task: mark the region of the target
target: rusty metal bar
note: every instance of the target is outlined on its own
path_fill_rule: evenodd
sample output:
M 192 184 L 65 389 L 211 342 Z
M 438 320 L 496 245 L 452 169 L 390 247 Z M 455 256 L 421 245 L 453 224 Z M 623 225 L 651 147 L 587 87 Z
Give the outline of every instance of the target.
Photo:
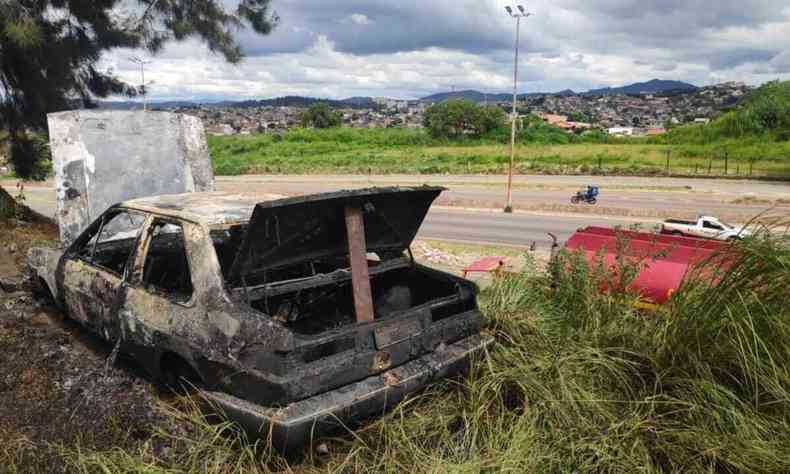
M 363 214 L 361 207 L 345 207 L 345 217 L 350 261 L 352 272 L 352 282 L 356 319 L 358 323 L 370 322 L 374 320 L 373 305 L 367 258 L 367 252 Z

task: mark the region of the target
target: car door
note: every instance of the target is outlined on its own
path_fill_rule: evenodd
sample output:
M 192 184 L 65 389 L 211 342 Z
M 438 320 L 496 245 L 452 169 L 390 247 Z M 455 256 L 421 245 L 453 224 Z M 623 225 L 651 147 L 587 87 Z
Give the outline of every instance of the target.
M 140 233 L 146 219 L 146 214 L 123 209 L 115 209 L 109 211 L 84 233 L 70 249 L 63 265 L 63 291 L 64 301 L 71 317 L 103 336 L 106 340 L 111 340 L 118 327 L 117 312 L 121 305 L 124 287 L 130 264 L 134 257 Z
M 195 332 L 199 334 L 205 314 L 201 316 L 195 295 L 185 229 L 193 224 L 155 217 L 148 224 L 141 238 L 140 250 L 136 258 L 121 313 L 123 337 L 126 343 L 126 350 L 144 364 L 151 373 L 157 374 L 157 357 L 166 352 L 173 352 L 188 360 L 189 350 L 194 349 Z
M 719 237 L 722 232 L 724 232 L 724 228 L 716 222 L 708 220 L 703 220 L 703 233 L 705 237 L 711 238 L 715 238 Z

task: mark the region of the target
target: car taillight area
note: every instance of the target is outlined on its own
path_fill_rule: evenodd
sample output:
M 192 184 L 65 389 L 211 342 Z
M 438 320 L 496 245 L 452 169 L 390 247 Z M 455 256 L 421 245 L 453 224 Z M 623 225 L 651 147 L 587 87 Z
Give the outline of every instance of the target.
M 280 400 L 259 399 L 258 403 L 268 404 L 301 399 L 346 385 L 383 372 L 430 353 L 441 347 L 478 334 L 483 324 L 483 317 L 477 308 L 474 284 L 451 275 L 424 267 L 412 266 L 393 270 L 372 279 L 375 298 L 375 320 L 367 323 L 354 323 L 352 297 L 345 285 L 320 286 L 274 296 L 268 302 L 269 308 L 288 308 L 291 316 L 282 320 L 283 324 L 292 329 L 296 336 L 292 350 L 280 353 L 262 350 L 260 354 L 245 354 L 242 359 L 263 378 L 269 378 L 283 389 L 274 391 L 285 397 Z M 317 304 L 316 296 L 331 299 L 331 304 Z M 263 308 L 264 303 L 258 302 L 257 308 Z

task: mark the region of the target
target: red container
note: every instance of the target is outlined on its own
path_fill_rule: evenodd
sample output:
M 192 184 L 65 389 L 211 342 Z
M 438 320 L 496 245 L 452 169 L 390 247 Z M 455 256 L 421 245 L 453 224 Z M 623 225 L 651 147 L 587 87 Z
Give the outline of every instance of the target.
M 589 227 L 579 230 L 566 242 L 565 248 L 569 250 L 582 250 L 586 259 L 592 266 L 602 262 L 613 275 L 618 267 L 616 260 L 618 255 L 618 247 L 622 248 L 619 255 L 625 257 L 629 263 L 640 265 L 640 272 L 627 288 L 638 292 L 647 303 L 662 304 L 679 288 L 682 281 L 693 265 L 707 258 L 727 245 L 717 241 L 687 237 L 636 232 L 597 227 Z

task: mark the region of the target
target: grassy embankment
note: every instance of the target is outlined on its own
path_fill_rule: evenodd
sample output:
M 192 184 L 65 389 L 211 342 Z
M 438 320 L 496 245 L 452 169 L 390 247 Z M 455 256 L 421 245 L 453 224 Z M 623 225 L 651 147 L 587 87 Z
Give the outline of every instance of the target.
M 681 472 L 728 472 L 781 473 L 790 471 L 790 322 L 790 307 L 785 303 L 790 282 L 790 249 L 787 237 L 764 235 L 737 245 L 727 259 L 734 265 L 727 271 L 720 270 L 721 256 L 705 264 L 705 271 L 716 280 L 691 278 L 659 315 L 638 314 L 633 308 L 633 296 L 602 296 L 598 290 L 604 276 L 599 268 L 590 268 L 574 255 L 564 255 L 554 290 L 538 269 L 500 281 L 486 291 L 481 300 L 497 344 L 488 357 L 479 361 L 470 375 L 438 386 L 401 404 L 394 412 L 347 437 L 328 441 L 329 454 L 291 467 L 295 472 Z M 284 461 L 234 435 L 219 435 L 227 426 L 207 426 L 192 409 L 172 413 L 194 427 L 189 437 L 160 434 L 179 456 L 164 462 L 145 447 L 139 452 L 65 452 L 71 467 L 80 472 L 267 472 L 284 468 Z M 625 264 L 620 273 L 625 281 L 632 269 Z
M 728 175 L 790 177 L 790 82 L 767 84 L 751 94 L 737 108 L 709 124 L 679 127 L 658 138 L 623 139 L 609 138 L 600 133 L 570 135 L 556 128 L 533 121 L 519 133 L 517 168 L 519 173 L 595 173 L 648 175 L 665 173 L 668 156 L 671 174 L 716 175 Z M 440 173 L 505 173 L 509 159 L 509 130 L 499 129 L 482 138 L 456 141 L 434 139 L 424 131 L 399 129 L 379 130 L 343 129 L 324 130 L 291 130 L 280 136 L 265 135 L 209 138 L 209 144 L 217 174 L 226 175 L 249 173 L 403 173 L 431 174 Z
M 227 137 L 209 137 L 209 145 L 216 173 L 221 176 L 252 173 L 301 174 L 333 173 L 378 174 L 404 173 L 409 174 L 497 174 L 506 172 L 509 161 L 509 146 L 492 140 L 474 140 L 455 142 L 433 140 L 423 131 L 394 129 L 380 130 L 335 129 L 331 130 L 291 130 L 278 137 L 267 135 Z M 611 139 L 609 143 L 583 143 L 521 142 L 517 150 L 517 169 L 519 173 L 596 173 L 641 175 L 660 174 L 664 172 L 669 152 L 671 173 L 707 175 L 709 167 L 712 175 L 724 175 L 724 156 L 728 155 L 728 175 L 748 175 L 751 165 L 753 176 L 790 176 L 790 142 L 764 142 L 758 139 L 719 142 L 712 144 L 695 144 L 673 145 L 650 143 L 644 140 Z

